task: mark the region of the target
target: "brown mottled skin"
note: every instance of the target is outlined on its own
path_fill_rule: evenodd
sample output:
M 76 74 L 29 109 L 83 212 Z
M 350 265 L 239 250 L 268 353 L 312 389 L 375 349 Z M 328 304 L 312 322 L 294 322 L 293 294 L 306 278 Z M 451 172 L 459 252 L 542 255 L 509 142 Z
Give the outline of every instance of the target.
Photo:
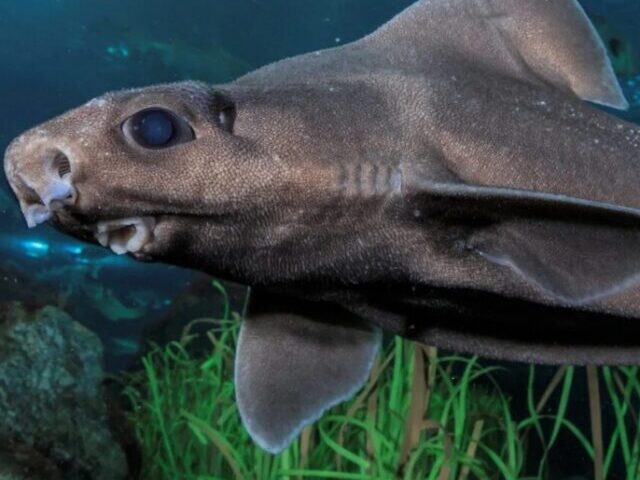
M 571 0 L 524 2 L 517 0 L 422 0 L 373 34 L 351 45 L 284 60 L 217 87 L 188 81 L 108 94 L 24 134 L 8 148 L 5 159 L 6 174 L 23 207 L 38 201 L 39 186 L 49 181 L 42 159 L 53 149 L 68 156 L 76 196 L 51 218 L 59 229 L 90 240 L 93 225 L 100 220 L 139 216 L 155 217 L 154 239 L 135 257 L 187 266 L 254 287 L 253 316 L 293 314 L 313 320 L 360 319 L 411 338 L 454 349 L 517 360 L 559 363 L 636 363 L 640 361 L 640 288 L 633 277 L 640 269 L 640 129 L 591 106 L 584 99 L 621 109 L 627 107 L 600 42 L 577 4 Z M 120 125 L 139 110 L 160 106 L 175 113 L 192 126 L 196 139 L 166 149 L 148 150 L 124 138 Z

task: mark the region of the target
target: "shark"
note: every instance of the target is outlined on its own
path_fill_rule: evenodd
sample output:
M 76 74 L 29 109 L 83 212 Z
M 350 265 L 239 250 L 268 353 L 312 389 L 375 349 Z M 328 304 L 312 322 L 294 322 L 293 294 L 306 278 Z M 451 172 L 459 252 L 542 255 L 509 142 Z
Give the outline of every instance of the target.
M 4 171 L 29 227 L 48 221 L 63 232 L 138 259 L 186 266 L 251 287 L 251 302 L 240 330 L 234 375 L 237 402 L 245 427 L 261 448 L 278 453 L 329 407 L 352 396 L 368 377 L 384 331 L 445 349 L 522 362 L 590 364 L 640 364 L 640 127 L 614 117 L 605 109 L 629 108 L 600 37 L 577 1 L 467 0 L 420 0 L 372 33 L 355 42 L 278 61 L 219 86 L 190 81 L 108 93 L 20 135 L 8 146 L 4 158 Z

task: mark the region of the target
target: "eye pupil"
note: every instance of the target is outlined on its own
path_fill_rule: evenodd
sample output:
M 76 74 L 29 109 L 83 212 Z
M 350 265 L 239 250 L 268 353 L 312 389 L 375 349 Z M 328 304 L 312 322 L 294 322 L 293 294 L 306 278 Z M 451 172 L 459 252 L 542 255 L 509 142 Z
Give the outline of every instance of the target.
M 189 142 L 195 139 L 195 133 L 192 127 L 185 119 L 169 110 L 161 107 L 153 107 L 139 111 L 128 118 L 121 124 L 122 133 L 126 140 L 142 148 L 159 150 L 169 148 L 184 143 Z
M 171 141 L 175 134 L 175 128 L 171 117 L 165 112 L 161 110 L 152 110 L 146 112 L 142 115 L 136 128 L 144 141 L 151 146 L 161 146 L 165 145 Z

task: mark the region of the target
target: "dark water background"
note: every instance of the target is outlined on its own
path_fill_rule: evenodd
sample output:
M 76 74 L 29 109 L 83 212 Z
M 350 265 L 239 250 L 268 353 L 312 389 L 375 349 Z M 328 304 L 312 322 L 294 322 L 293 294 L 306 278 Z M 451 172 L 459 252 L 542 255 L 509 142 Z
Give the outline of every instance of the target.
M 10 140 L 24 130 L 110 90 L 189 79 L 221 84 L 266 63 L 302 52 L 338 45 L 362 37 L 413 2 L 407 0 L 102 0 L 2 0 L 0 4 L 0 152 Z M 205 277 L 178 268 L 137 263 L 97 247 L 85 245 L 61 235 L 48 226 L 27 230 L 2 174 L 0 178 L 0 300 L 11 300 L 17 293 L 36 303 L 57 299 L 80 321 L 99 333 L 105 345 L 107 371 L 117 371 L 127 366 L 145 333 L 169 319 L 215 315 L 217 295 Z M 634 50 L 635 61 L 640 63 L 640 0 L 584 0 L 582 4 L 591 16 L 611 34 L 626 40 Z M 640 79 L 627 74 L 622 82 L 633 107 L 622 117 L 640 122 Z M 525 391 L 526 369 L 513 364 L 504 376 L 512 392 Z M 178 331 L 176 327 L 156 329 L 155 339 L 166 339 Z M 242 289 L 231 290 L 237 306 L 243 301 Z M 580 465 L 581 457 L 570 462 Z

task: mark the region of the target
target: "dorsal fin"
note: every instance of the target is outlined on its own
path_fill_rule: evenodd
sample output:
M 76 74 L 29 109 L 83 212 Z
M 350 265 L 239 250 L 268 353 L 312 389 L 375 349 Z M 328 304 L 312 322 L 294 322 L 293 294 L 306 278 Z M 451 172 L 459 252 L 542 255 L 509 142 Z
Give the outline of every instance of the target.
M 363 41 L 386 52 L 388 58 L 402 61 L 402 57 L 418 62 L 426 56 L 468 60 L 474 64 L 534 83 L 543 82 L 574 93 L 582 99 L 619 109 L 627 109 L 628 105 L 601 40 L 582 8 L 575 0 L 420 0 L 369 36 Z

